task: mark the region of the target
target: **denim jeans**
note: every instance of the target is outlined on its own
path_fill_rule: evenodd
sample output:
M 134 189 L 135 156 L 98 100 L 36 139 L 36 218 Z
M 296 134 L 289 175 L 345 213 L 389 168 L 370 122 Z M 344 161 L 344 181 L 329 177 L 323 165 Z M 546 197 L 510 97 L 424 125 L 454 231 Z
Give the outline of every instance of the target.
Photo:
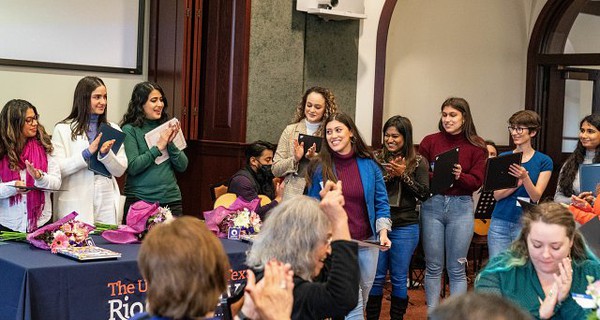
M 473 233 L 474 221 L 472 196 L 453 196 L 435 195 L 423 203 L 421 207 L 421 215 L 423 246 L 426 263 L 425 286 L 428 311 L 432 311 L 439 303 L 441 288 L 441 278 L 445 263 L 450 282 L 450 291 L 452 295 L 461 294 L 467 292 L 467 283 L 465 263 Z
M 515 223 L 500 219 L 492 219 L 490 225 L 488 233 L 488 245 L 489 255 L 490 259 L 496 256 L 505 250 L 509 248 L 512 242 L 517 239 L 521 231 L 522 227 L 521 223 Z
M 377 271 L 370 294 L 374 296 L 379 296 L 383 295 L 383 289 L 387 272 L 389 269 L 392 286 L 392 296 L 405 299 L 407 296 L 407 278 L 409 267 L 413 253 L 419 241 L 419 223 L 395 228 L 387 234 L 392 243 L 391 248 L 387 251 L 380 251 L 378 260 Z
M 359 247 L 358 252 L 358 257 L 360 276 L 359 296 L 357 305 L 344 319 L 364 319 L 364 313 L 363 308 L 368 299 L 368 295 L 371 289 L 375 275 L 377 266 L 377 258 L 379 251 L 378 249 L 369 247 Z M 377 238 L 373 237 L 370 239 L 373 240 Z

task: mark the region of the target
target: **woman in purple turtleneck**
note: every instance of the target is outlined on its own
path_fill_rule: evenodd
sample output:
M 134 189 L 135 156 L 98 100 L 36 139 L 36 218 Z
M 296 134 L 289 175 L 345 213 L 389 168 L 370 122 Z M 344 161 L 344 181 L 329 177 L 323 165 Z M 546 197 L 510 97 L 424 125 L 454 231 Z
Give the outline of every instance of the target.
M 347 212 L 350 235 L 354 240 L 377 240 L 381 245 L 390 246 L 391 242 L 388 237 L 388 233 L 391 229 L 390 210 L 387 192 L 381 168 L 374 159 L 373 155 L 364 142 L 352 118 L 343 113 L 333 113 L 324 121 L 326 146 L 322 148 L 316 160 L 311 162 L 307 170 L 307 195 L 320 199 L 319 193 L 328 179 L 334 182 L 341 181 L 343 186 L 344 208 Z M 363 306 L 366 305 L 376 272 L 379 250 L 370 247 L 360 246 L 358 253 L 358 258 L 360 274 L 359 298 L 357 307 L 347 315 L 345 319 L 363 319 Z
M 107 122 L 107 91 L 103 81 L 99 77 L 89 76 L 81 79 L 75 89 L 72 109 L 70 115 L 55 126 L 52 138 L 54 149 L 53 155 L 58 159 L 62 176 L 62 192 L 57 193 L 55 200 L 55 219 L 61 218 L 76 210 L 78 214 L 78 220 L 91 224 L 98 222 L 108 224 L 116 224 L 120 221 L 117 216 L 120 206 L 120 193 L 115 177 L 120 177 L 125 171 L 127 167 L 127 159 L 123 145 L 116 154 L 111 150 L 114 140 L 109 140 L 100 145 L 101 136 L 98 132 L 100 125 L 104 123 L 121 131 L 117 124 Z M 108 177 L 96 173 L 88 169 L 88 162 L 92 156 L 97 157 L 112 176 Z

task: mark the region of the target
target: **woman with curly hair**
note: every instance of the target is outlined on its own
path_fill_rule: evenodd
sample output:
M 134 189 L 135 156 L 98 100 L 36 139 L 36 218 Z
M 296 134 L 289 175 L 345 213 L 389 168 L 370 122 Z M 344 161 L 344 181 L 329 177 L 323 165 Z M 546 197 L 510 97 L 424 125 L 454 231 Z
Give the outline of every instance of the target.
M 155 145 L 149 147 L 145 139 L 145 134 L 156 128 L 167 121 L 169 117 L 165 110 L 169 107 L 163 90 L 158 84 L 146 81 L 138 84 L 134 87 L 128 108 L 121 122 L 125 136 L 125 144 L 128 162 L 127 176 L 124 191 L 126 197 L 123 221 L 125 221 L 129 206 L 139 200 L 151 202 L 159 202 L 161 206 L 168 206 L 174 215 L 179 216 L 183 215 L 181 192 L 177 183 L 175 172 L 182 172 L 186 170 L 188 163 L 188 159 L 184 152 L 177 147 L 173 142 L 180 129 L 179 124 L 169 126 L 162 131 L 158 140 Z M 154 161 L 161 155 L 164 150 L 169 154 L 168 160 L 158 164 Z
M 117 130 L 121 130 L 115 123 L 107 122 L 107 90 L 105 84 L 100 78 L 93 76 L 86 76 L 80 80 L 75 88 L 71 113 L 61 122 L 54 127 L 52 142 L 55 149 L 53 154 L 59 162 L 63 181 L 62 191 L 55 196 L 56 205 L 55 218 L 59 219 L 75 211 L 79 214 L 77 219 L 89 224 L 101 223 L 110 224 L 118 224 L 118 216 L 120 212 L 120 191 L 115 177 L 121 177 L 128 166 L 123 144 L 116 153 L 112 149 L 115 139 L 106 141 L 100 145 L 100 141 L 102 134 L 98 131 L 103 123 Z M 88 169 L 88 163 L 92 157 L 96 157 L 104 166 L 111 176 L 107 177 Z
M 565 162 L 560 172 L 557 189 L 553 200 L 560 203 L 571 204 L 572 200 L 571 196 L 579 196 L 581 192 L 579 180 L 579 168 L 581 164 L 600 163 L 600 114 L 592 114 L 583 118 L 580 123 L 580 127 L 579 140 L 575 149 Z M 593 191 L 591 190 L 583 190 L 586 191 Z
M 281 135 L 278 143 L 276 152 L 273 159 L 272 171 L 275 177 L 285 177 L 285 182 L 284 197 L 292 195 L 304 194 L 305 184 L 304 174 L 310 159 L 316 155 L 316 145 L 310 146 L 306 146 L 308 151 L 304 153 L 305 147 L 303 142 L 299 143 L 298 138 L 299 134 L 304 134 L 323 137 L 324 125 L 324 120 L 337 111 L 337 107 L 335 97 L 330 90 L 322 87 L 315 86 L 308 89 L 304 94 L 301 101 L 297 106 L 292 124 L 288 125 Z
M 0 231 L 8 231 L 31 232 L 49 222 L 52 216 L 52 205 L 49 192 L 30 188 L 35 187 L 49 189 L 59 189 L 61 184 L 61 177 L 58 163 L 50 155 L 53 149 L 49 136 L 42 125 L 38 123 L 39 115 L 36 108 L 30 103 L 24 100 L 16 99 L 8 101 L 0 113 Z

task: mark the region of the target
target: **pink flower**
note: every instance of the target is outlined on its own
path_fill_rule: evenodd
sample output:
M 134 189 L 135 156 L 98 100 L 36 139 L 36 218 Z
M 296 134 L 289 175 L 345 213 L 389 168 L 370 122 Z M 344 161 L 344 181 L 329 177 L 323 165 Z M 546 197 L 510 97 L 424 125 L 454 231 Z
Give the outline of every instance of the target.
M 69 238 L 66 236 L 64 232 L 60 231 L 56 231 L 54 234 L 54 239 L 51 245 L 50 244 L 51 251 L 52 253 L 56 253 L 58 248 L 59 249 L 63 249 L 68 247 L 69 245 Z

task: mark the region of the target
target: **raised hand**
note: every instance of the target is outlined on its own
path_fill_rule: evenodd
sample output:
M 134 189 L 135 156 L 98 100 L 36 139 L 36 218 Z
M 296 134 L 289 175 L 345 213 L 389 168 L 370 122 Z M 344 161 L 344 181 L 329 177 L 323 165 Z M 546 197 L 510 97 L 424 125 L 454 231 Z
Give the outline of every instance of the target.
M 316 145 L 314 142 L 313 145 L 310 147 L 305 155 L 306 158 L 309 159 L 310 159 L 318 155 L 316 151 Z
M 42 175 L 42 174 L 41 170 L 38 169 L 33 166 L 35 165 L 28 160 L 25 160 L 26 168 L 26 170 L 30 176 L 31 176 L 36 180 L 37 180 L 41 179 Z
M 102 134 L 103 133 L 99 133 L 96 137 L 90 144 L 88 148 L 89 152 L 92 154 L 93 154 L 98 150 L 100 141 Z
M 111 149 L 115 142 L 115 139 L 110 139 L 112 140 L 105 141 L 100 148 L 100 153 L 103 154 L 107 154 Z
M 297 139 L 294 139 L 293 142 L 294 149 L 293 152 L 294 159 L 296 163 L 300 161 L 304 155 L 304 142 L 300 143 L 299 144 Z

